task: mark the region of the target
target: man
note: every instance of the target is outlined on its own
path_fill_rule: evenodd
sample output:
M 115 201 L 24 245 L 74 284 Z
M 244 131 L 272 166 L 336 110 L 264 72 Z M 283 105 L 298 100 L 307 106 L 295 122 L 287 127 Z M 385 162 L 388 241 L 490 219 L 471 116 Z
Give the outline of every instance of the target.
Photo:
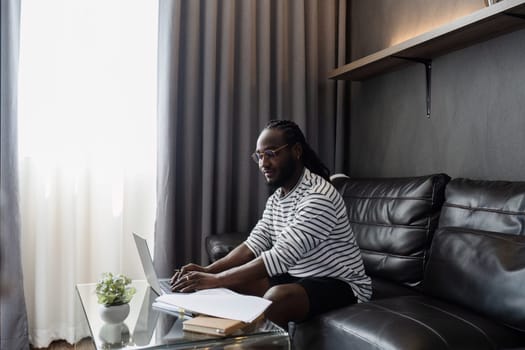
M 227 287 L 243 293 L 263 296 L 273 302 L 266 312 L 266 318 L 285 328 L 289 321 L 301 321 L 318 314 L 356 302 L 368 301 L 371 294 L 371 281 L 365 273 L 361 256 L 350 227 L 344 203 L 341 196 L 329 182 L 329 172 L 307 143 L 299 127 L 291 121 L 277 120 L 270 122 L 260 134 L 253 156 L 269 185 L 277 188 L 268 200 L 263 215 L 246 240 L 223 258 L 205 267 L 194 264 L 186 265 L 172 277 L 172 290 L 186 292 L 208 288 Z

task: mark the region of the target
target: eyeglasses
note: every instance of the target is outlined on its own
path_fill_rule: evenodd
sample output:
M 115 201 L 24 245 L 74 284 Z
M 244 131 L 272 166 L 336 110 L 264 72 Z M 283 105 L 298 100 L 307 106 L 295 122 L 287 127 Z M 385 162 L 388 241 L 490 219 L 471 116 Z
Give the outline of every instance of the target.
M 268 149 L 261 152 L 254 152 L 251 156 L 254 162 L 258 164 L 260 160 L 264 157 L 268 159 L 272 159 L 276 157 L 279 151 L 280 151 L 288 146 L 288 144 L 284 144 L 286 145 L 281 146 L 276 149 L 272 150 Z

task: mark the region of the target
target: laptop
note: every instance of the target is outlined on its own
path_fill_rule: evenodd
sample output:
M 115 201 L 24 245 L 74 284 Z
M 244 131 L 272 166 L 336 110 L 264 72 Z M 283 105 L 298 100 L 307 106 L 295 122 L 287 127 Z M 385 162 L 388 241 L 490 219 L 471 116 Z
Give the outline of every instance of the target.
M 170 286 L 169 279 L 159 279 L 154 268 L 153 262 L 147 243 L 146 239 L 134 233 L 133 235 L 140 258 L 145 275 L 148 282 L 151 288 L 159 295 L 165 294 L 169 294 L 173 293 Z

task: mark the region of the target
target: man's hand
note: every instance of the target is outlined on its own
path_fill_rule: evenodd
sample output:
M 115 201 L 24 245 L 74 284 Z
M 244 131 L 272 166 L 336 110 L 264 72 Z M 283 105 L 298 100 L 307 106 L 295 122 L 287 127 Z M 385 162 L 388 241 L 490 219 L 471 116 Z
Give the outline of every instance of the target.
M 193 292 L 198 290 L 214 288 L 220 287 L 220 278 L 215 274 L 207 273 L 194 270 L 180 275 L 178 279 L 173 282 L 171 286 L 173 292 Z
M 172 289 L 173 291 L 173 286 L 177 283 L 179 279 L 186 274 L 191 271 L 206 272 L 208 271 L 207 267 L 205 267 L 195 264 L 191 263 L 184 266 L 180 269 L 175 270 L 174 275 L 171 277 L 170 282 L 171 287 L 172 285 Z

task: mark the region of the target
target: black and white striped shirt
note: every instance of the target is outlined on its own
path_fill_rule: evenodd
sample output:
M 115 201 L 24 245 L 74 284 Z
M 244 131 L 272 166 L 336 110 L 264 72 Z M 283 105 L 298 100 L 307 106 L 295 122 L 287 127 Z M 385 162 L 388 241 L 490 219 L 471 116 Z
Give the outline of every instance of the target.
M 371 294 L 371 280 L 365 273 L 362 258 L 353 233 L 350 227 L 344 202 L 337 190 L 327 181 L 305 168 L 302 176 L 297 185 L 286 195 L 282 197 L 282 188 L 278 189 L 269 197 L 262 217 L 252 231 L 245 243 L 256 256 L 262 256 L 267 272 L 271 276 L 287 273 L 296 277 L 333 277 L 348 282 L 359 302 L 369 301 Z

